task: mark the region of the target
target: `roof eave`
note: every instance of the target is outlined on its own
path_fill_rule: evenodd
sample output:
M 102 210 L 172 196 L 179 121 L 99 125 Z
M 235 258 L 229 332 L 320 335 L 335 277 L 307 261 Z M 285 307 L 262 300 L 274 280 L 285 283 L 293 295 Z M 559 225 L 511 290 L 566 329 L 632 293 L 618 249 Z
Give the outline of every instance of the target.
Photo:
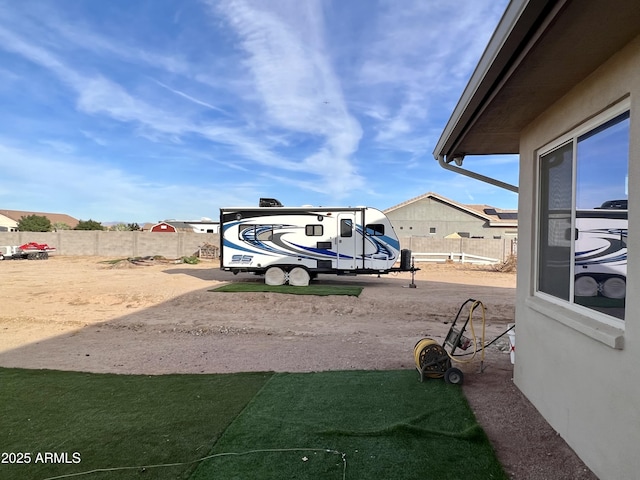
M 471 126 L 477 116 L 507 72 L 511 68 L 530 37 L 534 26 L 547 14 L 550 3 L 556 3 L 556 11 L 564 1 L 554 2 L 547 0 L 512 0 L 509 4 L 455 108 L 436 145 L 433 155 L 435 159 L 448 164 L 456 157 L 460 159 L 469 152 L 460 152 L 456 151 L 459 140 Z M 506 152 L 501 148 L 496 148 L 495 154 L 518 153 L 516 148 L 508 148 Z

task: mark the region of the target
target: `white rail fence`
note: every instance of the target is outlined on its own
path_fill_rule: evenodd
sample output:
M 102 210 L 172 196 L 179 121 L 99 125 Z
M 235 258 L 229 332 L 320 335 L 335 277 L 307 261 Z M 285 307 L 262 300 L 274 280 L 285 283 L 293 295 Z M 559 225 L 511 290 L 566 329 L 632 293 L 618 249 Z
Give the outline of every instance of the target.
M 414 236 L 412 237 L 400 237 L 401 248 L 410 250 L 414 252 L 426 252 L 424 253 L 413 253 L 416 262 L 442 262 L 446 261 L 483 263 L 492 264 L 504 262 L 517 255 L 517 238 L 482 239 L 470 238 L 450 239 Z
M 502 260 L 477 255 L 462 253 L 451 252 L 447 253 L 420 253 L 412 252 L 413 261 L 417 263 L 422 262 L 437 262 L 444 263 L 448 261 L 463 263 L 467 263 L 485 265 L 499 264 Z

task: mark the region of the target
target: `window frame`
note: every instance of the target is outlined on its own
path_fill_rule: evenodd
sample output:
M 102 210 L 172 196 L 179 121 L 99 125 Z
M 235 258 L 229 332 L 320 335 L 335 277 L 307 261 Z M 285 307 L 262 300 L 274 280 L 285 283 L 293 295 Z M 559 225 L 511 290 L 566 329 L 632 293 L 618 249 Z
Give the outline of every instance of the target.
M 564 313 L 551 317 L 615 348 L 622 348 L 622 343 L 617 334 L 624 332 L 625 320 L 589 308 L 574 302 L 575 264 L 575 239 L 570 242 L 570 280 L 569 301 L 539 290 L 541 242 L 540 242 L 542 197 L 541 172 L 541 158 L 568 144 L 572 144 L 571 201 L 571 229 L 576 227 L 576 202 L 578 162 L 577 155 L 578 140 L 582 137 L 621 115 L 627 113 L 632 116 L 630 99 L 628 97 L 589 119 L 535 151 L 535 180 L 534 193 L 535 197 L 533 241 L 534 245 L 532 263 L 532 283 L 531 294 L 527 301 L 527 305 L 548 316 L 556 308 L 544 303 L 548 303 L 562 307 Z M 625 304 L 625 319 L 628 318 Z M 631 159 L 631 152 L 629 152 L 629 163 Z
M 351 218 L 342 218 L 339 223 L 340 227 L 340 238 L 353 238 L 353 232 L 354 220 Z
M 308 236 L 324 236 L 324 231 L 323 233 L 324 228 L 322 224 L 308 224 L 306 225 L 305 226 L 305 235 Z M 319 233 L 315 233 L 319 230 Z
M 375 224 L 366 224 L 365 227 L 365 235 L 370 236 L 384 236 L 385 234 L 385 225 L 381 223 L 377 223 Z

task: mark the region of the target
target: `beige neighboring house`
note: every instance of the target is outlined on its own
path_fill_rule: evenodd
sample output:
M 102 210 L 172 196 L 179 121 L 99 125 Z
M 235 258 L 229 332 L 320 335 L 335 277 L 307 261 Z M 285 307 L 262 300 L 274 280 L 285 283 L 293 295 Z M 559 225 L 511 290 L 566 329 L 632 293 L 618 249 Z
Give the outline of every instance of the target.
M 52 224 L 59 223 L 63 223 L 67 225 L 72 229 L 78 225 L 79 220 L 65 214 L 42 212 L 21 211 L 11 210 L 0 210 L 0 231 L 5 229 L 1 227 L 6 227 L 7 231 L 18 231 L 18 223 L 22 217 L 33 215 L 42 216 L 48 218 Z
M 510 238 L 515 239 L 517 235 L 517 210 L 503 210 L 487 205 L 472 205 L 460 204 L 433 192 L 429 192 L 392 207 L 384 211 L 392 223 L 398 237 L 417 236 L 428 236 L 434 238 L 482 238 L 491 239 Z
M 484 160 L 476 155 L 519 154 L 519 186 L 502 185 L 519 191 L 518 220 L 518 253 L 515 328 L 516 343 L 514 383 L 599 479 L 608 480 L 640 479 L 640 207 L 640 135 L 640 2 L 636 0 L 511 0 L 435 148 L 434 157 L 444 168 L 495 184 L 494 179 L 475 174 L 474 165 Z

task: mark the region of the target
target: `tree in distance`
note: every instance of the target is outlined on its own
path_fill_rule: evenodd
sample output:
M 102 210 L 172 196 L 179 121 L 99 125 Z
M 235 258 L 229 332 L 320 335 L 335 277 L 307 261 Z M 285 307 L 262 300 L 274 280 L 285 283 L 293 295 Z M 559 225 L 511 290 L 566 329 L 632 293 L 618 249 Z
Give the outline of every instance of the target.
M 25 232 L 48 232 L 52 230 L 52 225 L 50 220 L 46 217 L 33 214 L 34 215 L 22 216 L 18 222 L 18 230 Z
M 100 222 L 95 221 L 91 219 L 90 219 L 86 221 L 80 220 L 74 230 L 104 230 L 104 228 L 101 224 Z

